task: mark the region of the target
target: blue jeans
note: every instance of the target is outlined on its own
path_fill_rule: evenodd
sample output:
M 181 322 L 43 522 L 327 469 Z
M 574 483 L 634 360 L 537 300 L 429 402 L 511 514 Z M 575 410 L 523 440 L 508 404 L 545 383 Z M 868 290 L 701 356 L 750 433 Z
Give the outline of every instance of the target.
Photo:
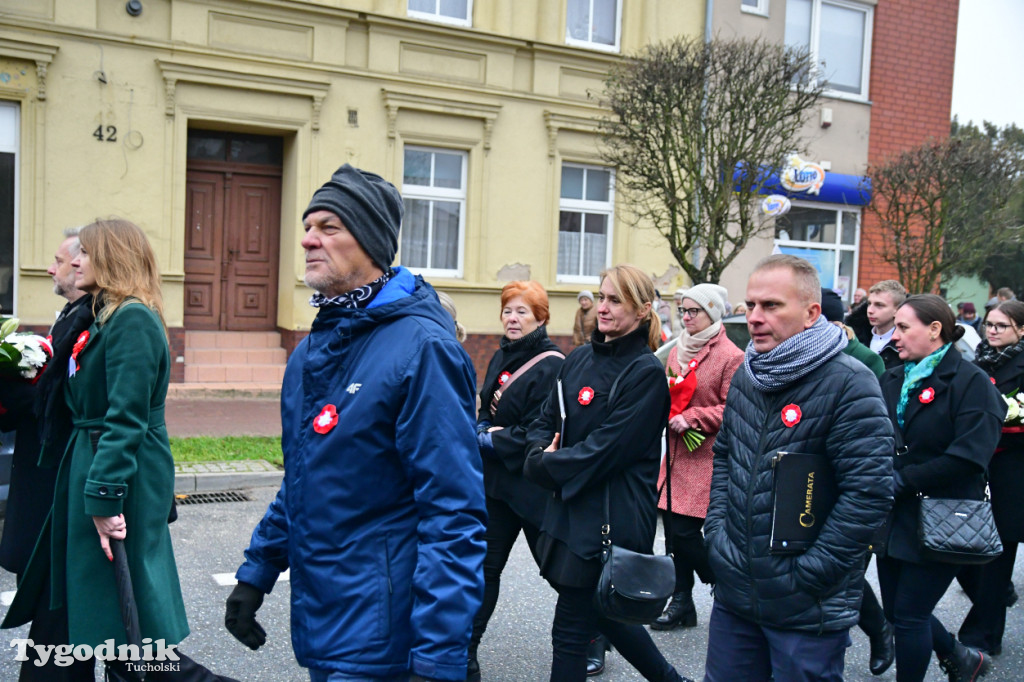
M 766 682 L 774 677 L 775 681 L 796 682 L 843 682 L 845 650 L 851 645 L 849 628 L 820 634 L 760 626 L 727 610 L 716 601 L 710 617 L 705 682 Z
M 333 671 L 329 671 L 310 669 L 310 676 L 311 682 L 409 682 L 410 678 L 410 673 L 404 673 L 396 676 L 378 677 L 372 677 L 364 675 L 357 675 Z

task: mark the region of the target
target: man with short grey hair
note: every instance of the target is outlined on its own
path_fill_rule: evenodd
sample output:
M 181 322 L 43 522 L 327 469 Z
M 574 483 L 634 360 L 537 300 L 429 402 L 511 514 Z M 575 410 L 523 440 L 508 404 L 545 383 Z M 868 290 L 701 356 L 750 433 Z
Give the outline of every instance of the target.
M 730 682 L 737 680 L 842 680 L 845 651 L 850 644 L 849 629 L 858 621 L 866 554 L 873 534 L 883 522 L 892 504 L 892 428 L 875 375 L 862 364 L 843 353 L 847 336 L 821 315 L 821 290 L 817 272 L 809 262 L 789 255 L 775 255 L 761 261 L 749 278 L 746 296 L 747 322 L 751 340 L 746 349 L 744 367 L 734 375 L 726 401 L 722 428 L 713 447 L 714 463 L 710 502 L 704 528 L 709 562 L 716 578 L 715 601 L 710 621 L 705 681 Z M 818 456 L 835 478 L 837 494 L 807 548 L 795 553 L 773 536 L 773 482 L 776 461 L 790 452 Z

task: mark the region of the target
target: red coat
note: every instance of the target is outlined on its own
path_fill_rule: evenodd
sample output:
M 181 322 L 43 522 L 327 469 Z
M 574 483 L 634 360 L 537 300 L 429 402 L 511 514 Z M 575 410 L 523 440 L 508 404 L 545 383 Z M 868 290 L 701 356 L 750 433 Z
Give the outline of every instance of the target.
M 700 518 L 705 518 L 709 501 L 713 462 L 712 445 L 721 426 L 726 400 L 732 377 L 744 361 L 744 352 L 729 340 L 723 327 L 719 334 L 710 340 L 694 358 L 698 363 L 696 370 L 697 384 L 689 404 L 681 413 L 688 423 L 706 436 L 706 440 L 693 452 L 689 451 L 681 435 L 668 426 L 668 456 L 672 458 L 672 511 L 677 514 Z M 670 351 L 667 361 L 666 376 L 670 368 L 676 375 L 683 375 L 684 368 L 678 362 L 678 347 Z M 659 480 L 659 509 L 666 509 L 665 467 L 663 462 Z

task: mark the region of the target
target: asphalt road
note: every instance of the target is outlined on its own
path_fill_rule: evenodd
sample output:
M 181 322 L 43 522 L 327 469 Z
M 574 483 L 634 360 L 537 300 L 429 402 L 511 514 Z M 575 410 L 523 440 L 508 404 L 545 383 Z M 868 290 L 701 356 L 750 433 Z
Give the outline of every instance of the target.
M 253 529 L 276 492 L 273 488 L 251 489 L 252 501 L 179 506 L 179 520 L 171 527 L 187 611 L 192 632 L 180 649 L 213 670 L 246 682 L 296 682 L 310 679 L 295 661 L 290 645 L 288 613 L 289 583 L 281 580 L 258 614 L 268 634 L 268 643 L 255 653 L 234 640 L 223 627 L 224 602 L 232 587 L 218 584 L 214 575 L 235 572 Z M 550 661 L 550 628 L 555 594 L 540 577 L 523 542 L 518 543 L 504 573 L 501 599 L 481 646 L 480 660 L 485 682 L 547 681 Z M 652 633 L 657 644 L 682 674 L 701 679 L 706 648 L 707 620 L 712 601 L 706 589 L 698 587 L 695 593 L 699 619 L 698 628 Z M 1010 609 L 1002 656 L 997 657 L 986 682 L 1010 682 L 1024 679 L 1024 605 Z M 867 671 L 868 645 L 865 636 L 854 628 L 846 662 L 847 681 L 896 680 L 893 668 L 878 679 Z M 6 645 L 14 638 L 27 636 L 27 626 L 0 634 L 0 680 L 17 680 L 17 665 L 14 649 Z M 955 584 L 939 604 L 938 615 L 948 626 L 957 626 L 968 608 L 966 599 Z M 607 672 L 596 680 L 615 682 L 642 679 L 617 653 L 609 654 Z M 13 575 L 0 572 L 0 592 L 15 589 Z M 936 663 L 929 672 L 929 682 L 945 680 Z M 1016 584 L 1024 587 L 1024 569 L 1016 569 Z M 875 583 L 873 568 L 869 576 Z

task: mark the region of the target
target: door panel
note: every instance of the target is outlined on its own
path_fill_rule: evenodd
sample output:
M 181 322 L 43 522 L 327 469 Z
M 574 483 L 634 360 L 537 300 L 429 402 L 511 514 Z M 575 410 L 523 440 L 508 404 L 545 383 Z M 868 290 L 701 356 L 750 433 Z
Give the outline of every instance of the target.
M 184 321 L 187 329 L 215 330 L 220 328 L 221 304 L 221 265 L 222 255 L 224 176 L 220 173 L 188 171 L 186 182 L 186 223 L 185 244 Z
M 229 294 L 224 300 L 227 330 L 261 330 L 274 329 L 276 324 L 280 209 L 280 178 L 266 176 L 233 174 L 229 182 L 228 199 L 230 208 L 226 225 L 225 240 L 228 255 L 226 284 Z

